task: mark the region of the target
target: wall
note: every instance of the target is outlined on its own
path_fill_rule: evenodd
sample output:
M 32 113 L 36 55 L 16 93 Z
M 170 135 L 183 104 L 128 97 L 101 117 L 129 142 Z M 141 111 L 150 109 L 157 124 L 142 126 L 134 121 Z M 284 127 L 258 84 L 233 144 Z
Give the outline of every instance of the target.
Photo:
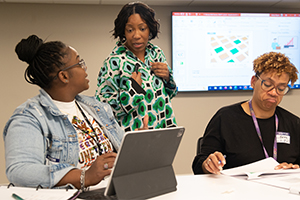
M 112 39 L 109 31 L 113 29 L 113 22 L 121 6 L 76 5 L 18 4 L 12 4 L 0 3 L 0 51 L 1 71 L 0 76 L 1 84 L 0 95 L 0 108 L 1 112 L 0 119 L 0 130 L 3 130 L 5 124 L 8 119 L 16 107 L 31 97 L 35 96 L 38 92 L 38 87 L 28 84 L 24 79 L 24 72 L 26 68 L 26 64 L 19 61 L 14 51 L 15 45 L 23 38 L 25 38 L 32 34 L 36 34 L 47 41 L 60 40 L 76 48 L 81 56 L 87 63 L 90 82 L 90 89 L 83 94 L 94 95 L 96 87 L 96 78 L 103 61 L 112 49 L 116 41 Z M 214 92 L 192 93 L 179 93 L 172 101 L 178 124 L 186 127 L 186 132 L 174 162 L 174 169 L 177 174 L 192 174 L 191 165 L 196 149 L 196 141 L 198 137 L 202 135 L 205 128 L 210 118 L 216 111 L 219 107 L 251 98 L 251 92 Z M 215 7 L 208 8 L 198 7 L 157 7 L 153 6 L 161 23 L 161 33 L 158 39 L 153 40 L 153 43 L 158 44 L 164 51 L 170 65 L 171 63 L 171 11 L 256 11 L 261 12 L 268 11 L 268 9 L 258 8 L 230 8 L 225 7 L 221 8 Z M 300 106 L 297 105 L 300 94 L 300 90 L 294 90 L 284 98 L 281 105 L 296 114 L 300 116 Z M 0 183 L 7 183 L 5 172 L 4 144 L 2 136 L 0 139 Z M 286 10 L 295 12 L 298 10 Z

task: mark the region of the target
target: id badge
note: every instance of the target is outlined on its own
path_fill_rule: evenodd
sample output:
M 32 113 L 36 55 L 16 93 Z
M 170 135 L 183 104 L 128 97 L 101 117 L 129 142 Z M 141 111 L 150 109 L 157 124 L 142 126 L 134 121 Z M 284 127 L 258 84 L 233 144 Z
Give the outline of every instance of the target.
M 277 132 L 276 135 L 277 143 L 281 143 L 290 144 L 290 134 L 286 132 Z

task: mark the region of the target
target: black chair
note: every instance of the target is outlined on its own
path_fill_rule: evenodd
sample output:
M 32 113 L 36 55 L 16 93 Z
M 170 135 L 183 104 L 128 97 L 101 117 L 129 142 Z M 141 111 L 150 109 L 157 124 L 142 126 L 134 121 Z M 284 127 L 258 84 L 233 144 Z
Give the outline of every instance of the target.
M 201 150 L 201 147 L 203 143 L 203 137 L 200 137 L 197 142 L 197 150 L 196 148 L 197 152 L 196 153 L 197 155 L 200 154 Z

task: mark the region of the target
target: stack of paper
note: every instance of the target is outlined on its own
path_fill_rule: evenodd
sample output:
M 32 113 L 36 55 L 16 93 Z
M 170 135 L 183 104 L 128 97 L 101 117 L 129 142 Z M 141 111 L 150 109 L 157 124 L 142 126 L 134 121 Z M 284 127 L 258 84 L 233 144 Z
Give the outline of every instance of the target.
M 291 193 L 300 194 L 300 168 L 296 169 L 283 169 L 275 170 L 275 167 L 280 164 L 271 157 L 265 159 L 246 165 L 239 167 L 234 168 L 221 171 L 222 174 L 230 176 L 240 177 L 247 177 L 246 179 L 252 181 L 286 189 L 290 190 Z
M 234 168 L 228 169 L 221 171 L 222 174 L 232 176 L 239 176 L 246 175 L 248 176 L 248 180 L 251 179 L 255 179 L 259 178 L 263 175 L 278 174 L 300 173 L 300 168 L 298 169 L 283 169 L 275 170 L 275 167 L 280 164 L 279 163 L 271 157 L 264 159 L 250 164 Z

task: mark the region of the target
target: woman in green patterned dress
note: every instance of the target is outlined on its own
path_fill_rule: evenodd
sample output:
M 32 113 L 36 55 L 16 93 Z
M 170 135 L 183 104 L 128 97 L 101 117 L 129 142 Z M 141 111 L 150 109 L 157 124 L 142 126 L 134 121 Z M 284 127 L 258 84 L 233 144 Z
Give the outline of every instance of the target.
M 115 25 L 113 32 L 114 39 L 119 39 L 116 46 L 105 60 L 104 64 L 99 73 L 96 94 L 96 98 L 100 101 L 109 103 L 113 109 L 115 117 L 122 128 L 126 131 L 130 131 L 142 127 L 144 118 L 148 118 L 148 129 L 164 128 L 177 126 L 174 113 L 171 104 L 171 100 L 177 93 L 177 88 L 172 75 L 172 70 L 168 65 L 163 51 L 157 46 L 149 42 L 156 37 L 159 31 L 159 24 L 155 17 L 155 11 L 145 4 L 139 2 L 137 3 L 129 3 L 124 6 L 119 13 L 114 23 Z

